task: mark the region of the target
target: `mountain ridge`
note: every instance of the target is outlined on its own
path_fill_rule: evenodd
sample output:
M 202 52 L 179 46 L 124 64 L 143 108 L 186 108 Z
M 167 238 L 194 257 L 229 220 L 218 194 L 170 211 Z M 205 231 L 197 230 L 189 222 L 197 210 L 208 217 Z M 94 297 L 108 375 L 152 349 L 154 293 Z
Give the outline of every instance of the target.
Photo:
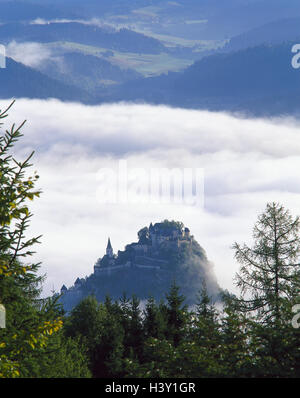
M 6 61 L 6 68 L 0 70 L 0 85 L 1 89 L 0 94 L 0 98 L 36 98 L 41 99 L 56 98 L 65 101 L 76 101 L 86 103 L 92 103 L 92 98 L 88 93 L 81 89 L 64 83 L 47 76 L 44 74 L 21 63 L 15 61 L 7 56 Z
M 192 109 L 203 109 L 213 111 L 220 111 L 239 112 L 255 117 L 291 114 L 298 115 L 299 111 L 298 103 L 300 92 L 300 81 L 299 70 L 292 67 L 291 63 L 293 56 L 291 50 L 294 42 L 281 43 L 283 44 L 262 45 L 228 53 L 219 53 L 205 57 L 181 72 L 140 80 L 134 87 L 127 84 L 120 85 L 111 95 L 111 99 L 107 96 L 107 101 L 116 101 L 145 102 L 157 105 L 161 104 Z

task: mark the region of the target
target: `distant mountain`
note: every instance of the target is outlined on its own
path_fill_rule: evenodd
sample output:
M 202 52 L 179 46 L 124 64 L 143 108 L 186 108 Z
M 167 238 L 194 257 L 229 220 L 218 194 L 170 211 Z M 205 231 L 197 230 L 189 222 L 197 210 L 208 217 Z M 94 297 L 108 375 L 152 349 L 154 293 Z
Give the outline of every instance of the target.
M 231 38 L 228 44 L 223 47 L 221 51 L 224 52 L 230 52 L 248 48 L 264 44 L 279 44 L 285 42 L 289 42 L 293 40 L 295 43 L 300 41 L 300 17 L 296 18 L 292 18 L 282 19 L 256 28 L 239 35 Z
M 136 84 L 125 84 L 118 88 L 111 96 L 112 101 L 121 100 L 146 102 L 191 108 L 214 110 L 241 111 L 257 116 L 299 113 L 300 81 L 300 74 L 299 69 L 293 69 L 291 65 L 292 55 L 291 50 L 293 43 L 284 43 L 277 45 L 267 45 L 250 48 L 236 52 L 212 55 L 196 62 L 182 73 L 176 73 L 137 81 Z
M 92 16 L 96 16 L 95 13 L 100 13 L 101 16 L 104 13 L 116 13 L 118 14 L 127 13 L 136 8 L 147 6 L 151 5 L 153 3 L 157 3 L 165 0 L 112 0 L 85 0 L 83 3 L 82 0 L 64 0 L 64 6 L 69 9 L 75 8 L 81 11 L 81 16 L 83 11 L 85 15 Z M 62 2 L 61 0 L 31 0 L 31 2 L 37 4 L 41 4 L 41 3 L 53 6 L 60 6 Z
M 291 65 L 292 54 L 291 50 L 293 43 L 254 47 L 231 53 L 223 53 L 210 56 L 198 61 L 181 73 L 172 73 L 151 78 L 140 78 L 133 80 L 137 75 L 133 72 L 125 70 L 122 78 L 130 80 L 122 84 L 120 72 L 102 60 L 80 54 L 70 54 L 66 64 L 69 69 L 69 79 L 66 71 L 60 74 L 56 65 L 51 73 L 51 61 L 46 71 L 49 76 L 8 59 L 7 69 L 0 69 L 0 98 L 11 97 L 47 98 L 52 97 L 64 100 L 77 101 L 85 103 L 97 103 L 123 101 L 142 102 L 216 111 L 224 111 L 241 112 L 256 116 L 267 116 L 289 114 L 299 114 L 300 86 L 300 74 L 299 69 L 293 69 Z M 110 84 L 119 76 L 119 84 Z M 104 81 L 108 76 L 112 77 L 112 82 Z M 81 80 L 80 85 L 76 80 Z
M 158 300 L 163 299 L 173 281 L 180 285 L 182 293 L 186 296 L 188 304 L 194 304 L 203 281 L 205 281 L 209 294 L 217 299 L 220 292 L 211 264 L 208 260 L 204 250 L 190 233 L 189 229 L 184 227 L 181 222 L 166 221 L 145 227 L 138 232 L 138 242 L 127 245 L 124 251 L 120 251 L 115 255 L 109 239 L 105 255 L 96 262 L 93 274 L 84 279 L 77 278 L 74 285 L 68 289 L 64 285 L 61 291 L 62 295 L 61 300 L 65 310 L 69 311 L 81 300 L 86 296 L 94 294 L 99 301 L 103 301 L 107 294 L 117 300 L 125 293 L 129 296 L 135 294 L 141 299 L 146 299 L 151 296 Z
M 232 37 L 265 24 L 284 18 L 300 17 L 300 5 L 299 0 L 228 0 L 224 1 L 216 0 L 178 0 L 174 1 L 158 0 L 87 0 L 83 2 L 79 0 L 27 0 L 9 1 L 5 0 L 0 2 L 2 10 L 0 17 L 1 22 L 32 20 L 38 18 L 49 20 L 58 18 L 79 19 L 77 18 L 87 19 L 96 18 L 117 24 L 145 28 L 145 30 L 168 35 L 182 37 L 193 40 L 218 40 Z
M 127 29 L 115 30 L 74 22 L 67 22 L 65 23 L 29 24 L 13 23 L 0 25 L 0 36 L 2 44 L 7 44 L 13 40 L 20 42 L 34 42 L 47 43 L 61 41 L 74 42 L 82 44 L 116 50 L 126 52 L 153 54 L 157 54 L 167 50 L 158 40 Z
M 174 1 L 158 0 L 87 0 L 83 2 L 79 0 L 66 0 L 62 3 L 71 10 L 77 10 L 86 18 L 116 18 L 112 20 L 127 23 L 146 23 L 150 29 L 152 24 L 154 30 L 180 36 L 184 36 L 193 39 L 213 39 L 228 38 L 259 26 L 279 19 L 300 16 L 300 5 L 299 0 L 228 0 L 224 1 L 218 0 L 178 0 Z M 43 4 L 59 6 L 61 0 L 33 0 L 39 4 Z M 208 22 L 197 24 L 200 20 Z
M 51 56 L 37 68 L 41 73 L 11 62 L 6 70 L 0 70 L 0 78 L 3 82 L 0 95 L 23 96 L 42 98 L 51 97 L 88 103 L 95 103 L 123 101 L 135 101 L 217 111 L 239 111 L 258 116 L 300 113 L 298 107 L 300 91 L 299 71 L 291 67 L 291 46 L 300 40 L 300 1 L 290 0 L 286 3 L 281 0 L 232 0 L 222 3 L 217 0 L 180 0 L 173 2 L 135 0 L 131 2 L 119 0 L 111 4 L 107 1 L 88 0 L 82 7 L 102 8 L 109 21 L 115 21 L 117 5 L 124 11 L 122 18 L 127 21 L 136 21 L 140 19 L 162 32 L 173 29 L 180 31 L 181 27 L 192 25 L 198 26 L 200 36 L 218 33 L 219 26 L 223 33 L 231 20 L 238 27 L 244 32 L 232 38 L 224 48 L 214 53 L 199 60 L 182 72 L 144 79 L 135 71 L 121 68 L 125 63 L 129 69 L 138 62 L 142 74 L 144 66 L 153 65 L 153 74 L 163 66 L 174 70 L 179 60 L 172 57 L 189 57 L 190 43 L 186 47 L 176 44 L 168 49 L 158 40 L 128 29 L 117 30 L 106 26 L 101 27 L 75 22 L 35 24 L 23 23 L 0 23 L 0 44 L 7 44 L 13 40 L 23 43 L 27 42 L 50 43 L 51 51 L 61 51 L 61 65 Z M 43 5 L 52 9 L 59 5 L 59 1 L 45 1 L 31 0 L 36 8 Z M 63 5 L 79 13 L 79 1 L 67 0 Z M 25 81 L 20 77 L 22 73 L 20 68 L 24 68 Z M 0 1 L 2 5 L 15 2 Z M 199 57 L 205 54 L 200 52 Z
M 59 18 L 67 18 L 75 17 L 77 13 L 75 13 L 70 10 L 64 11 L 61 2 L 56 5 L 57 6 L 45 5 L 43 1 L 39 4 L 34 4 L 29 1 L 9 1 L 5 0 L 0 2 L 0 23 L 6 22 L 29 21 L 38 18 L 52 19 Z M 0 38 L 1 41 L 1 35 Z
M 18 63 L 7 57 L 5 69 L 0 69 L 0 98 L 16 98 L 21 97 L 47 99 L 48 98 L 56 98 L 65 101 L 76 101 L 90 103 L 92 100 L 91 96 L 83 90 L 60 82 L 49 77 L 20 63 Z
M 217 8 L 211 17 L 208 32 L 216 34 L 218 33 L 224 35 L 224 34 L 229 38 L 235 36 L 244 32 L 280 19 L 287 18 L 300 17 L 300 2 L 297 0 L 255 0 L 253 1 L 233 0 L 224 1 L 222 6 Z
M 99 94 L 104 87 L 122 83 L 129 81 L 135 80 L 142 77 L 141 75 L 133 70 L 127 69 L 122 69 L 117 66 L 113 65 L 108 61 L 98 57 L 77 52 L 69 52 L 54 57 L 54 59 L 50 58 L 41 64 L 38 68 L 41 72 L 54 79 L 61 81 L 66 84 L 78 87 L 87 91 L 92 95 Z
M 291 18 L 300 15 L 300 5 L 299 0 L 228 0 L 224 1 L 218 0 L 178 0 L 174 1 L 158 0 L 136 0 L 132 1 L 124 0 L 104 0 L 100 1 L 94 0 L 89 0 L 80 6 L 78 0 L 69 0 L 66 4 L 77 4 L 82 10 L 83 14 L 90 18 L 95 16 L 109 18 L 113 21 L 147 26 L 147 29 L 159 33 L 188 38 L 192 40 L 212 40 L 229 38 L 256 27 L 284 18 Z

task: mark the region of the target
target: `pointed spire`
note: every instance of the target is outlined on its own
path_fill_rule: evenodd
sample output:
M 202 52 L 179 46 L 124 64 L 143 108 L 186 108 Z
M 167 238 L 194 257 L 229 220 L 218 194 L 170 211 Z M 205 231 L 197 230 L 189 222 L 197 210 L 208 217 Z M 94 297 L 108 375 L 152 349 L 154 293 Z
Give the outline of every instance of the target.
M 64 293 L 68 290 L 66 286 L 64 284 L 61 289 L 61 293 Z
M 110 257 L 112 258 L 113 256 L 113 249 L 111 243 L 110 238 L 108 238 L 108 242 L 106 250 L 106 254 Z
M 107 250 L 108 249 L 112 249 L 112 245 L 111 244 L 110 238 L 108 238 Z

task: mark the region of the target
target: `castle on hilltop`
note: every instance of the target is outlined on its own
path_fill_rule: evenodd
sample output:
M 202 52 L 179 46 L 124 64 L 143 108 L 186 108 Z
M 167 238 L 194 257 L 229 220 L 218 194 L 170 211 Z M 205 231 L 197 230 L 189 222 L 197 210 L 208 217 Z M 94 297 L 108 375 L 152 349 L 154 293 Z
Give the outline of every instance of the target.
M 205 281 L 209 295 L 216 298 L 219 293 L 219 287 L 210 262 L 207 257 L 205 251 L 191 234 L 189 230 L 180 222 L 165 220 L 158 223 L 154 223 L 144 227 L 138 231 L 136 241 L 126 245 L 123 250 L 114 251 L 111 238 L 108 238 L 106 251 L 102 257 L 97 260 L 92 273 L 84 278 L 77 278 L 73 285 L 68 288 L 64 285 L 61 289 L 60 301 L 63 305 L 65 310 L 69 311 L 83 299 L 93 294 L 99 302 L 103 302 L 108 295 L 112 300 L 119 300 L 125 291 L 127 297 L 134 295 L 142 300 L 152 297 L 156 300 L 165 300 L 165 295 L 174 280 L 181 285 L 182 293 L 186 298 L 189 304 L 194 305 L 197 301 L 197 294 L 204 280 Z
M 110 275 L 121 270 L 135 269 L 150 270 L 153 272 L 162 274 L 163 270 L 167 271 L 170 260 L 170 252 L 174 253 L 179 250 L 183 245 L 189 249 L 192 248 L 193 239 L 188 228 L 184 228 L 183 224 L 178 222 L 165 220 L 164 222 L 153 224 L 151 223 L 149 227 L 145 227 L 138 232 L 138 242 L 126 245 L 124 252 L 119 250 L 117 254 L 114 253 L 110 238 L 108 238 L 106 253 L 101 259 L 100 257 L 94 266 L 94 275 Z M 67 289 L 65 285 L 61 288 L 61 294 L 65 294 L 69 289 L 75 292 L 80 290 L 81 286 L 85 283 L 85 279 L 77 278 L 73 287 Z
M 168 264 L 167 260 L 161 258 L 161 249 L 168 250 L 178 250 L 183 244 L 191 247 L 193 239 L 188 228 L 183 228 L 182 224 L 174 222 L 169 222 L 165 221 L 161 223 L 150 224 L 149 228 L 146 227 L 138 232 L 139 241 L 126 246 L 125 251 L 118 251 L 117 255 L 113 254 L 113 249 L 109 237 L 105 255 L 97 261 L 94 267 L 94 274 L 106 274 L 110 275 L 111 273 L 121 269 L 134 268 L 141 268 L 147 270 L 160 270 L 163 266 Z

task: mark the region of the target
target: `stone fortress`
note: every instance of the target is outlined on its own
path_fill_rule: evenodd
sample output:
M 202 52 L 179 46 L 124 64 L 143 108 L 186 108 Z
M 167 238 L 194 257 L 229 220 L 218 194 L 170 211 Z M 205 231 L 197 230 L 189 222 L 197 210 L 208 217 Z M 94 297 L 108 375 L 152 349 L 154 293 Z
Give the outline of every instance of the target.
M 146 271 L 159 272 L 163 269 L 167 268 L 169 261 L 162 253 L 178 251 L 182 245 L 186 245 L 192 249 L 193 236 L 190 235 L 190 230 L 186 228 L 180 223 L 165 221 L 164 222 L 153 224 L 140 230 L 138 234 L 139 239 L 137 243 L 132 243 L 126 246 L 124 251 L 119 250 L 117 255 L 114 254 L 110 238 L 109 237 L 105 255 L 97 261 L 94 267 L 94 275 L 111 275 L 121 270 L 132 269 L 142 269 Z M 73 286 L 69 290 L 79 289 L 85 280 L 77 278 Z M 68 290 L 65 285 L 60 289 L 63 295 Z
M 94 267 L 94 273 L 97 274 L 101 273 L 110 274 L 121 269 L 132 268 L 141 268 L 147 270 L 160 270 L 163 266 L 168 264 L 168 261 L 161 258 L 161 250 L 162 246 L 166 250 L 174 250 L 179 249 L 182 244 L 187 244 L 191 246 L 193 238 L 188 228 L 182 228 L 176 223 L 173 224 L 157 223 L 154 226 L 151 222 L 149 228 L 146 227 L 139 232 L 139 241 L 126 246 L 125 251 L 118 251 L 118 255 L 114 255 L 110 239 L 108 241 L 106 253 L 102 258 L 98 260 Z
M 208 259 L 205 251 L 182 222 L 171 220 L 165 220 L 144 227 L 137 232 L 138 238 L 116 253 L 114 252 L 111 239 L 109 237 L 105 254 L 95 263 L 93 272 L 88 276 L 76 280 L 69 288 L 62 286 L 60 300 L 66 312 L 70 312 L 83 298 L 93 295 L 99 302 L 104 302 L 108 295 L 113 300 L 120 300 L 124 292 L 128 298 L 134 295 L 141 300 L 146 300 L 151 296 L 158 302 L 165 299 L 167 292 L 174 281 L 180 285 L 181 292 L 186 298 L 188 305 L 194 305 L 197 301 L 197 295 L 204 279 L 206 283 L 208 294 L 215 299 L 219 300 L 220 288 L 213 270 L 213 265 Z

